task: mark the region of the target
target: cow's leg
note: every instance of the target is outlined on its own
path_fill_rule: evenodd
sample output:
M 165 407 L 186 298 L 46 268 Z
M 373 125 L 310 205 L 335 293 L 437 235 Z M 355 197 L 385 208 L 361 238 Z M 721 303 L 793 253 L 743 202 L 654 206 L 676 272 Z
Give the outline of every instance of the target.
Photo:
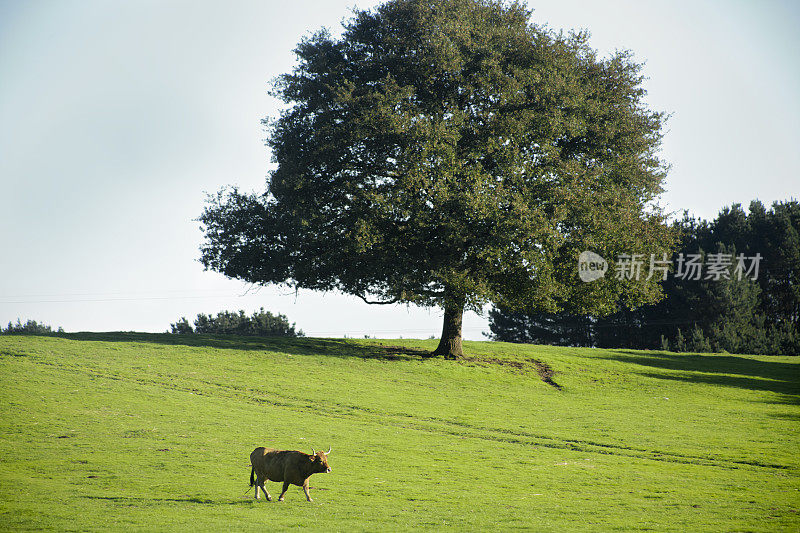
M 271 495 L 269 493 L 266 489 L 263 482 L 261 484 L 261 488 L 267 500 L 268 501 L 272 501 Z
M 282 491 L 279 497 L 278 501 L 284 501 L 284 496 L 290 485 L 290 482 L 286 481 L 284 481 Z
M 305 493 L 308 502 L 312 502 L 313 501 L 309 493 L 309 480 L 307 477 L 304 482 L 302 487 Z
M 260 499 L 259 488 L 262 484 L 261 480 L 257 477 L 256 476 L 255 485 L 255 499 Z

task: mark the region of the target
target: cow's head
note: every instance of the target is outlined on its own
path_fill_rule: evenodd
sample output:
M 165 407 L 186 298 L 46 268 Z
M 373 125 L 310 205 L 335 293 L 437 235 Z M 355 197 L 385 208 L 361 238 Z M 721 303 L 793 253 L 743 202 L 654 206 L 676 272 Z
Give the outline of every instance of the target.
M 327 453 L 320 451 L 316 451 L 316 453 L 312 447 L 312 455 L 309 457 L 312 462 L 313 471 L 317 473 L 330 473 L 331 469 L 329 465 L 327 456 L 331 453 L 331 448 Z

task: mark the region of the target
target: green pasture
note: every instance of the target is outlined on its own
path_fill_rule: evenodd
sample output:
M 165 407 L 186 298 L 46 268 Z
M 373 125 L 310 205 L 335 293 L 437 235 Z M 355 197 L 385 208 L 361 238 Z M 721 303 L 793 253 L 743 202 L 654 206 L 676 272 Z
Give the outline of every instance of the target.
M 422 358 L 436 341 L 395 340 L 274 339 L 121 333 L 117 334 L 69 334 L 58 337 L 0 336 L 0 530 L 110 531 L 277 531 L 295 529 L 346 531 L 450 530 L 455 531 L 800 531 L 800 360 L 795 358 L 564 348 L 493 343 L 465 343 L 466 361 Z M 250 451 L 259 445 L 307 451 L 331 448 L 331 473 L 311 477 L 313 503 L 306 502 L 300 487 L 291 487 L 284 502 L 254 501 L 248 489 Z M 281 485 L 271 482 L 267 487 L 275 496 Z

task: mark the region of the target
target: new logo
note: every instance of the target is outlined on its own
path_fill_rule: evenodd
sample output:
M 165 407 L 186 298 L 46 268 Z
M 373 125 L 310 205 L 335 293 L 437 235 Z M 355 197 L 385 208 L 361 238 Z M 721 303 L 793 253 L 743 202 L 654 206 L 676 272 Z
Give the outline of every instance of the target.
M 579 255 L 578 262 L 578 274 L 581 280 L 585 282 L 590 282 L 603 277 L 608 269 L 608 264 L 606 260 L 596 253 L 589 251 L 584 251 Z

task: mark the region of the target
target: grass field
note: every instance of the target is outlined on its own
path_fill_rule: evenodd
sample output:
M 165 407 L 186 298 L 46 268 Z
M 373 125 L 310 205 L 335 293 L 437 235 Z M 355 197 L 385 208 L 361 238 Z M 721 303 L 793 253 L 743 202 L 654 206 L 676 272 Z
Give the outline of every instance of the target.
M 458 530 L 609 531 L 800 531 L 800 362 L 799 358 L 685 354 L 532 346 L 497 343 L 465 343 L 468 361 L 423 360 L 420 350 L 432 350 L 435 341 L 275 339 L 137 334 L 71 334 L 60 337 L 0 336 L 0 530 L 275 531 L 297 528 L 328 531 Z M 254 501 L 248 489 L 249 453 L 258 445 L 305 450 L 333 447 L 330 473 L 311 476 L 313 504 L 305 501 L 301 488 L 291 486 L 284 502 Z M 272 482 L 267 488 L 275 495 L 281 485 Z

